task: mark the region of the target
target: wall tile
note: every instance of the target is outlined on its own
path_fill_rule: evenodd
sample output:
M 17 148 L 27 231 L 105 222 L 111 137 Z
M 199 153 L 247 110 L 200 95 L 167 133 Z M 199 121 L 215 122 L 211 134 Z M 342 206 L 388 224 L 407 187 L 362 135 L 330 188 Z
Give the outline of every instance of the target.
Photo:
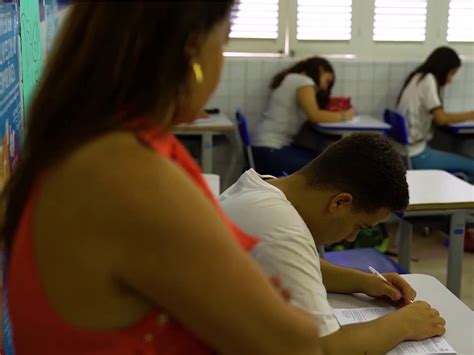
M 263 63 L 260 61 L 248 61 L 247 63 L 246 78 L 248 80 L 258 80 L 262 77 Z
M 359 65 L 359 80 L 368 81 L 372 81 L 374 78 L 374 64 L 372 63 L 363 63 Z
M 376 63 L 374 67 L 374 80 L 387 81 L 389 80 L 389 63 Z
M 274 61 L 267 61 L 262 63 L 262 68 L 263 78 L 267 79 L 268 83 L 269 86 L 271 78 L 277 73 L 279 68 L 278 66 L 278 62 Z
M 353 63 L 349 63 L 351 64 L 347 64 L 344 69 L 344 79 L 347 80 L 358 80 L 359 78 L 359 71 L 357 65 Z
M 347 96 L 351 97 L 358 94 L 358 82 L 356 81 L 350 80 L 352 81 L 347 81 L 345 82 L 344 91 L 344 95 Z
M 233 113 L 237 109 L 239 108 L 245 111 L 246 105 L 246 101 L 244 96 L 230 96 L 229 99 L 229 111 Z
M 244 62 L 230 62 L 230 69 L 229 67 L 230 73 L 230 80 L 235 81 L 244 81 L 246 77 L 246 63 Z

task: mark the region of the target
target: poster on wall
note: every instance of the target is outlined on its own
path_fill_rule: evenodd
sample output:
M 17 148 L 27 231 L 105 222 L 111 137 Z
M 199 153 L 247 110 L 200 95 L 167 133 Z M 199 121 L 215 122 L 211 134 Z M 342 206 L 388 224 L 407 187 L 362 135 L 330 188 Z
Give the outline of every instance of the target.
M 0 188 L 3 188 L 4 184 L 17 160 L 21 141 L 22 129 L 22 116 L 21 97 L 18 40 L 18 16 L 16 4 L 0 4 L 0 135 L 1 139 L 0 152 Z

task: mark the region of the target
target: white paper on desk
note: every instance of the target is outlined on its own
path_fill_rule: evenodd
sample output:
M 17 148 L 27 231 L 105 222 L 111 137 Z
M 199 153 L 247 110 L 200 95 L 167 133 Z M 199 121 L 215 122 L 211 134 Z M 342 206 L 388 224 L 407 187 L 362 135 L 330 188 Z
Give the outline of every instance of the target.
M 360 122 L 361 119 L 360 116 L 353 116 L 350 120 L 346 121 L 352 123 L 356 123 Z
M 444 337 L 435 337 L 421 341 L 407 341 L 398 345 L 386 354 L 457 354 Z M 368 308 L 344 309 L 334 309 L 333 311 L 340 325 L 344 325 L 365 322 L 373 320 L 394 311 L 395 307 L 372 307 Z

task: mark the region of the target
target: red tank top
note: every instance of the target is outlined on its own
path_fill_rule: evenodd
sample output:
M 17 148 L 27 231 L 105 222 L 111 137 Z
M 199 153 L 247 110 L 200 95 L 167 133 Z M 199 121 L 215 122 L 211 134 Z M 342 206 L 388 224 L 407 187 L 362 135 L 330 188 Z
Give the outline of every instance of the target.
M 167 317 L 158 307 L 137 324 L 125 329 L 106 331 L 91 331 L 77 328 L 65 322 L 52 308 L 48 301 L 39 278 L 31 234 L 31 217 L 36 201 L 38 185 L 32 190 L 19 224 L 11 252 L 8 273 L 7 293 L 16 355 L 29 355 L 33 354 L 44 355 L 153 355 L 157 354 L 176 355 L 212 354 L 211 350 L 175 321 Z M 253 238 L 246 235 L 233 225 L 223 214 L 202 176 L 200 170 L 186 150 L 172 134 L 162 133 L 160 129 L 147 121 L 143 120 L 132 123 L 130 127 L 135 133 L 138 139 L 157 153 L 170 159 L 181 167 L 212 202 L 233 233 L 234 236 L 245 250 L 250 250 L 257 241 Z

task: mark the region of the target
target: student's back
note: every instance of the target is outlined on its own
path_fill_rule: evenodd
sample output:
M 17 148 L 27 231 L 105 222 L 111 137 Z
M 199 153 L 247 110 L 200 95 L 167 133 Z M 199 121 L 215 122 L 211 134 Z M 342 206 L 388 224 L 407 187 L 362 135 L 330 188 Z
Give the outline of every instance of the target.
M 409 155 L 413 156 L 421 153 L 427 147 L 427 141 L 431 139 L 433 135 L 433 122 L 432 111 L 442 106 L 437 91 L 436 79 L 432 74 L 428 73 L 423 78 L 421 74 L 416 74 L 410 81 L 403 91 L 398 106 L 398 110 L 406 117 L 409 130 Z
M 253 150 L 256 166 L 256 170 L 260 173 L 280 176 L 285 173 L 292 173 L 311 161 L 320 152 L 308 147 L 298 146 L 294 143 L 298 133 L 305 122 L 335 122 L 352 118 L 352 110 L 341 112 L 330 112 L 325 109 L 325 105 L 320 107 L 318 101 L 328 101 L 335 78 L 334 69 L 326 59 L 319 57 L 312 57 L 300 61 L 283 70 L 275 75 L 270 85 L 272 91 L 267 110 L 261 123 L 257 128 L 253 143 Z
M 315 81 L 306 75 L 297 73 L 289 73 L 283 80 L 279 87 L 272 91 L 267 111 L 254 139 L 253 145 L 274 148 L 278 149 L 284 146 L 291 144 L 293 138 L 298 132 L 306 118 L 304 113 L 299 106 L 295 97 L 297 89 L 303 86 L 315 86 Z

